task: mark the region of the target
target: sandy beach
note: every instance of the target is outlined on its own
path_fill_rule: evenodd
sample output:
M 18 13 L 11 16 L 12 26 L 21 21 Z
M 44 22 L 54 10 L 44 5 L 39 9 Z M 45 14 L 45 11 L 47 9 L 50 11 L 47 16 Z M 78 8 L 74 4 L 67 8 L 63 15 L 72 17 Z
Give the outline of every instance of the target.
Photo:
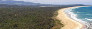
M 61 23 L 65 24 L 63 25 L 65 26 L 60 29 L 79 29 L 83 28 L 83 25 L 79 22 L 72 19 L 68 16 L 67 15 L 64 11 L 70 9 L 80 7 L 84 7 L 82 6 L 77 6 L 73 7 L 70 7 L 61 9 L 57 11 L 58 13 L 57 17 L 56 18 L 61 21 Z

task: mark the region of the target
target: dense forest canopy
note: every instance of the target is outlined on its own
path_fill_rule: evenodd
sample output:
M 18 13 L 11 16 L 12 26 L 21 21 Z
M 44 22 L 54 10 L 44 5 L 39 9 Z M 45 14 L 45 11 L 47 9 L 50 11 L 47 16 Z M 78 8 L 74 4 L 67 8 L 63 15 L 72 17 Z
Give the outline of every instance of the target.
M 55 20 L 50 17 L 53 17 L 53 13 L 61 7 L 34 7 L 36 8 L 30 7 L 6 7 L 4 8 L 0 8 L 0 29 L 51 29 L 55 24 Z

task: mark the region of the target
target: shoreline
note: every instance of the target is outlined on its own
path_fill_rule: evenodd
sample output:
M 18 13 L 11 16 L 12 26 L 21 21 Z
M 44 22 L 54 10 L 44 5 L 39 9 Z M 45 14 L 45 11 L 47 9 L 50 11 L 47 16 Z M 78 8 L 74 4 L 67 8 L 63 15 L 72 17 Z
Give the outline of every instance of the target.
M 87 7 L 85 6 L 77 6 L 73 7 L 69 7 L 60 9 L 56 12 L 58 12 L 58 16 L 57 14 L 56 19 L 60 20 L 62 24 L 63 23 L 64 25 L 65 26 L 60 29 L 81 29 L 85 27 L 84 25 L 77 20 L 77 21 L 72 19 L 71 16 L 70 16 L 65 12 L 63 11 L 68 10 L 69 10 L 81 7 Z

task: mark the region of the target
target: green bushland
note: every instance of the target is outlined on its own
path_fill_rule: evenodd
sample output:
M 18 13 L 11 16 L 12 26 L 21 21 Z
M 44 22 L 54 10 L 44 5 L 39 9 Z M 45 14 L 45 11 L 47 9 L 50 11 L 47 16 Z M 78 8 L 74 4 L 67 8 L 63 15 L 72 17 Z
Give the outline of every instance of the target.
M 53 13 L 57 10 L 61 8 L 62 7 L 34 7 L 36 8 L 30 7 L 3 7 L 5 8 L 0 8 L 0 29 L 50 29 L 56 25 L 56 21 L 52 18 L 54 15 Z M 63 25 L 62 23 L 61 25 Z M 58 21 L 57 20 L 57 22 L 58 22 Z
M 54 16 L 52 18 L 54 19 L 55 23 L 54 27 L 51 28 L 53 29 L 60 29 L 65 26 L 63 25 L 65 24 L 60 23 L 62 22 L 56 18 L 58 14 L 58 10 L 59 10 L 59 9 L 54 12 Z M 62 8 L 62 7 L 61 6 L 61 8 Z

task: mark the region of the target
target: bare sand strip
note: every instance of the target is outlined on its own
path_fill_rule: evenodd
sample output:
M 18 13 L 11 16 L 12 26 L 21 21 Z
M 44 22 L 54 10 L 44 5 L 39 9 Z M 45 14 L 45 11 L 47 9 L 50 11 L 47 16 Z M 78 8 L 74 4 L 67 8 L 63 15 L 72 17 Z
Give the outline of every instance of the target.
M 74 7 L 71 7 L 65 8 L 58 10 L 58 14 L 56 18 L 57 19 L 61 21 L 61 23 L 65 24 L 63 25 L 65 26 L 60 29 L 80 29 L 84 26 L 82 24 L 72 19 L 68 16 L 67 15 L 64 11 L 68 9 L 70 9 L 80 7 L 84 7 L 82 6 L 78 6 Z

